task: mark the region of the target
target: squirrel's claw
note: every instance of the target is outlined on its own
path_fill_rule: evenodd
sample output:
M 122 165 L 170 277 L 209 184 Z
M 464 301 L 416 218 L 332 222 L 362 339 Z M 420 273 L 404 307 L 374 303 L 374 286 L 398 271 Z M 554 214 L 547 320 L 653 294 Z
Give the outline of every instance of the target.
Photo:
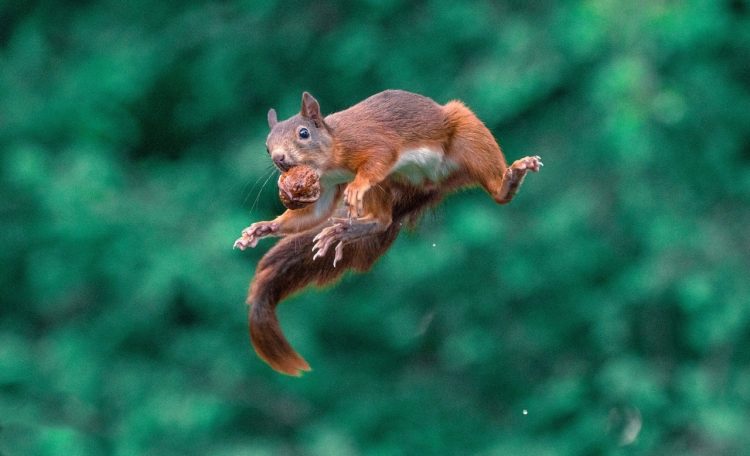
M 520 171 L 527 171 L 538 172 L 543 165 L 540 156 L 529 156 L 520 159 L 513 163 L 510 168 Z
M 343 245 L 344 245 L 343 241 L 340 241 L 337 245 L 335 249 L 335 254 L 333 263 L 333 267 L 335 268 L 337 263 L 341 260 L 343 259 Z
M 233 245 L 233 249 L 237 249 L 244 250 L 249 246 L 249 241 L 248 239 L 244 237 L 240 237 L 235 241 Z
M 314 252 L 313 259 L 314 260 L 325 257 L 330 247 L 338 242 L 335 248 L 335 253 L 333 263 L 334 268 L 338 262 L 342 260 L 343 256 L 343 244 L 342 235 L 346 229 L 345 224 L 337 223 L 324 229 L 313 238 L 313 242 L 314 242 L 312 250 Z

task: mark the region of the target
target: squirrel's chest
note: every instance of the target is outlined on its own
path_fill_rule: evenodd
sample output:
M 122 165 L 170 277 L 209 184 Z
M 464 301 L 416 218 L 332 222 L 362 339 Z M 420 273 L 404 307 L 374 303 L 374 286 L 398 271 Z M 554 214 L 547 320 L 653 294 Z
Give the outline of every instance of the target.
M 437 183 L 449 176 L 458 167 L 455 162 L 446 157 L 442 148 L 435 148 L 423 146 L 405 149 L 399 154 L 399 158 L 392 168 L 389 174 L 397 178 L 401 178 L 413 184 L 422 184 L 426 182 Z

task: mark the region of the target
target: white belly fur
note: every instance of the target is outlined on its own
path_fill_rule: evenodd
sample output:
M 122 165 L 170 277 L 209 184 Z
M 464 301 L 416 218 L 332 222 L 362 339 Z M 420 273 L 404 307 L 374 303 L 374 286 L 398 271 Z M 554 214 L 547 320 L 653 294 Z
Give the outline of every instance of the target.
M 440 149 L 436 149 L 425 147 L 402 150 L 399 159 L 393 167 L 390 174 L 394 174 L 404 178 L 414 184 L 420 184 L 426 181 L 436 183 L 447 177 L 450 173 L 456 169 L 456 163 L 451 160 L 446 158 L 444 152 Z
M 457 168 L 456 163 L 446 158 L 443 150 L 426 147 L 417 147 L 419 148 L 407 149 L 402 151 L 398 160 L 391 169 L 389 174 L 402 178 L 413 184 L 419 185 L 427 181 L 437 184 Z M 349 182 L 354 178 L 354 174 L 346 170 L 331 170 L 321 176 L 321 182 L 324 188 L 332 187 L 339 184 Z

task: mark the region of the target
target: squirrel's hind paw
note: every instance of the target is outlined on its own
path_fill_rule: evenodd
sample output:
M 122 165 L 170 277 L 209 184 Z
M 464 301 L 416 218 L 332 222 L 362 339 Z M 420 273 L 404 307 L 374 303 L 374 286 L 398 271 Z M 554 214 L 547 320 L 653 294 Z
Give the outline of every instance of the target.
M 520 171 L 527 171 L 538 172 L 543 165 L 540 156 L 528 156 L 515 161 L 511 166 L 512 169 Z
M 314 260 L 325 257 L 330 247 L 336 243 L 333 265 L 336 268 L 337 263 L 343 259 L 343 234 L 346 230 L 346 226 L 340 223 L 337 223 L 322 230 L 313 240 L 314 244 L 312 250 L 314 252 L 313 259 Z

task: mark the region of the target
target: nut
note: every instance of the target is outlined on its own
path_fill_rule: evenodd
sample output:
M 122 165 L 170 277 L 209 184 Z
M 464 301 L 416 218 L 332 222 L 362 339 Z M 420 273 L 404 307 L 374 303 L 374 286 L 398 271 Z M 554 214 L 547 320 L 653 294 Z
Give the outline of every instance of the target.
M 290 169 L 286 172 L 280 175 L 278 182 L 280 200 L 288 209 L 299 209 L 313 203 L 319 199 L 321 190 L 318 174 L 314 169 L 303 165 L 299 165 Z

